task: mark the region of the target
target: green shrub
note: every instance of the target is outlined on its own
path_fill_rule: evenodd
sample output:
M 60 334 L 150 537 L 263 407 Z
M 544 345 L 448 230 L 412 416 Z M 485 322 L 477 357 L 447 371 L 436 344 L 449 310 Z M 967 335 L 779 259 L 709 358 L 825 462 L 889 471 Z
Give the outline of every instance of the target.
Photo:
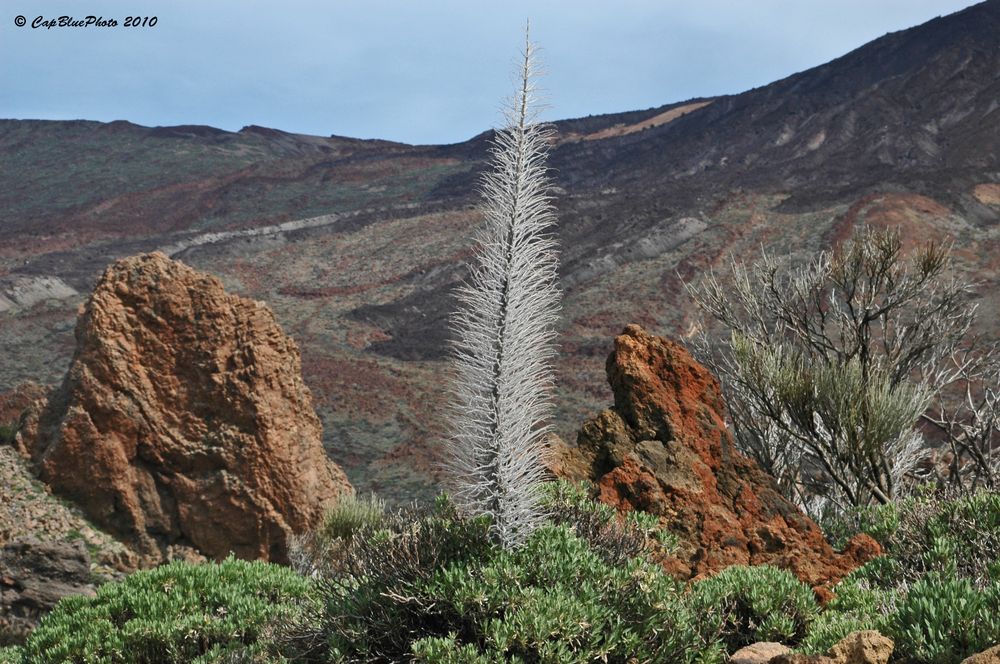
M 0 444 L 7 445 L 13 444 L 20 429 L 20 423 L 16 421 L 14 422 L 0 423 Z M 0 652 L 0 656 L 2 656 L 2 652 Z
M 377 529 L 386 524 L 389 518 L 384 501 L 373 494 L 359 499 L 352 493 L 341 497 L 333 508 L 326 513 L 318 530 L 292 536 L 289 543 L 289 555 L 291 567 L 304 576 L 327 576 L 341 572 L 337 567 L 344 557 L 344 553 L 356 531 Z
M 351 539 L 352 535 L 358 530 L 365 527 L 377 527 L 383 523 L 386 513 L 386 506 L 384 501 L 373 493 L 367 497 L 359 498 L 352 494 L 347 494 L 339 499 L 336 505 L 326 513 L 318 534 L 327 540 L 341 539 L 346 541 Z
M 808 634 L 796 650 L 805 654 L 824 654 L 834 645 L 853 632 L 864 630 L 878 630 L 878 625 L 874 620 L 852 613 L 844 613 L 834 610 L 826 610 L 819 615 L 810 626 Z
M 865 533 L 877 541 L 885 548 L 889 546 L 900 525 L 900 504 L 906 501 L 901 500 L 884 504 L 850 508 L 846 511 L 832 510 L 822 516 L 820 523 L 828 539 L 835 548 L 842 549 L 850 538 L 859 533 Z
M 494 660 L 485 655 L 481 654 L 475 646 L 467 644 L 461 645 L 457 643 L 457 635 L 453 633 L 445 637 L 427 637 L 414 642 L 413 647 L 413 657 L 415 662 L 426 664 L 495 664 Z
M 883 573 L 882 566 L 887 557 L 880 557 L 855 570 L 834 587 L 835 597 L 809 626 L 808 633 L 799 646 L 798 651 L 808 654 L 823 654 L 847 635 L 855 631 L 872 629 L 884 632 L 887 619 L 894 610 L 899 593 L 895 590 L 887 590 L 871 579 L 878 579 Z
M 983 589 L 976 588 L 970 580 L 934 573 L 916 582 L 900 602 L 887 627 L 888 635 L 894 639 L 897 652 L 910 661 L 931 664 L 945 664 L 958 663 L 968 656 L 982 651 L 1000 642 L 1000 582 Z
M 21 664 L 22 660 L 21 648 L 12 646 L 10 647 L 0 647 L 0 664 Z
M 826 522 L 823 527 L 835 545 L 860 532 L 868 533 L 882 545 L 887 559 L 878 569 L 878 583 L 885 587 L 910 585 L 933 571 L 948 570 L 956 577 L 971 580 L 978 588 L 1000 579 L 1000 492 L 983 490 L 968 496 L 950 498 L 926 491 L 892 504 L 854 510 L 839 519 Z
M 273 621 L 289 618 L 299 610 L 298 602 L 307 597 L 310 583 L 287 568 L 260 562 L 246 562 L 230 558 L 221 563 L 200 565 L 174 562 L 153 570 L 136 572 L 119 583 L 110 583 L 99 588 L 96 597 L 74 596 L 63 599 L 30 635 L 17 662 L 36 664 L 83 662 L 90 664 L 179 664 L 215 662 L 225 654 L 253 645 L 263 638 Z
M 685 598 L 682 586 L 640 555 L 610 565 L 607 554 L 576 534 L 572 524 L 549 524 L 537 529 L 521 548 L 505 550 L 490 539 L 488 518 L 461 518 L 447 500 L 440 500 L 432 512 L 388 514 L 381 527 L 366 527 L 356 530 L 334 577 L 316 580 L 323 607 L 312 619 L 312 636 L 290 640 L 285 656 L 302 661 L 417 661 L 437 664 L 510 661 L 566 663 L 599 661 L 716 662 L 724 657 L 707 616 L 695 617 Z M 296 643 L 310 645 L 296 651 Z
M 809 626 L 820 610 L 811 589 L 785 570 L 766 565 L 752 567 L 736 566 L 728 568 L 714 576 L 696 583 L 692 590 L 691 601 L 697 613 L 722 612 L 722 639 L 730 652 L 757 641 L 777 641 L 793 646 L 805 637 Z
M 885 583 L 886 579 L 895 578 L 897 566 L 895 562 L 887 556 L 877 558 L 854 570 L 833 587 L 835 598 L 827 605 L 828 609 L 844 612 L 851 612 L 871 616 L 888 616 L 895 608 L 900 592 L 895 586 Z
M 886 554 L 853 571 L 834 588 L 836 596 L 812 627 L 800 650 L 809 653 L 822 653 L 840 638 L 855 629 L 874 628 L 894 638 L 896 655 L 901 661 L 935 664 L 951 664 L 1000 642 L 1000 563 L 1000 493 L 984 491 L 952 500 L 926 492 L 892 504 L 853 512 L 847 518 L 853 520 L 854 531 L 868 532 L 883 544 Z
M 624 564 L 630 559 L 647 555 L 657 555 L 669 553 L 676 547 L 677 537 L 660 526 L 659 517 L 640 511 L 633 511 L 623 514 L 606 504 L 593 499 L 585 484 L 558 480 L 546 484 L 542 506 L 548 512 L 551 523 L 568 526 L 577 537 L 587 542 L 590 548 L 610 565 Z

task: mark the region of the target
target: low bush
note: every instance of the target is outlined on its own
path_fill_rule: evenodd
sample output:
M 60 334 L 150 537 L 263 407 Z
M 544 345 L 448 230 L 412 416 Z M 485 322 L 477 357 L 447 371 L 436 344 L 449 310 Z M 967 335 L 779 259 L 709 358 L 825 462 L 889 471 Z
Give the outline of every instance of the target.
M 851 633 L 864 630 L 878 630 L 878 625 L 870 619 L 853 613 L 844 613 L 833 610 L 826 610 L 817 617 L 810 626 L 809 631 L 796 650 L 804 654 L 817 655 L 825 654 L 829 649 Z
M 151 570 L 134 573 L 122 581 L 101 586 L 94 597 L 74 596 L 63 599 L 30 635 L 25 645 L 8 660 L 11 664 L 50 664 L 73 662 L 92 664 L 204 664 L 217 661 L 226 654 L 252 647 L 268 637 L 269 629 L 275 621 L 289 619 L 302 609 L 300 603 L 309 596 L 310 582 L 287 568 L 265 563 L 228 559 L 224 562 L 199 565 L 176 562 Z
M 0 423 L 0 444 L 5 445 L 13 445 L 20 429 L 20 423 L 16 421 L 12 422 Z
M 886 622 L 895 609 L 898 596 L 898 591 L 884 589 L 876 580 L 883 574 L 882 563 L 888 559 L 883 557 L 874 560 L 850 574 L 834 587 L 835 597 L 809 626 L 808 633 L 797 649 L 805 654 L 823 654 L 835 644 L 852 632 L 866 630 L 886 631 Z
M 249 664 L 413 661 L 428 664 L 483 664 L 497 662 L 659 662 L 685 664 L 721 662 L 736 649 L 756 641 L 779 641 L 807 654 L 822 653 L 853 631 L 874 628 L 895 639 L 897 661 L 924 664 L 953 664 L 1000 641 L 1000 584 L 994 563 L 974 567 L 960 544 L 990 545 L 996 516 L 991 495 L 921 507 L 905 504 L 869 512 L 868 530 L 879 532 L 890 552 L 855 570 L 834 587 L 836 596 L 821 612 L 811 589 L 787 571 L 768 566 L 732 567 L 689 586 L 668 576 L 655 561 L 674 544 L 653 517 L 640 513 L 624 515 L 591 499 L 584 487 L 553 482 L 543 502 L 550 519 L 515 550 L 504 549 L 490 537 L 488 517 L 466 518 L 444 497 L 427 510 L 387 510 L 377 499 L 347 500 L 330 513 L 314 537 L 314 548 L 302 552 L 310 578 L 278 566 L 232 560 L 201 566 L 173 563 L 102 587 L 95 598 L 65 598 L 20 648 L 0 649 L 0 664 L 54 664 L 58 662 L 172 664 Z M 955 533 L 956 524 L 976 523 L 975 533 Z M 914 542 L 927 546 L 918 556 Z
M 385 502 L 374 494 L 365 497 L 359 498 L 353 494 L 347 494 L 338 500 L 337 504 L 327 512 L 317 534 L 328 540 L 342 539 L 348 542 L 355 532 L 363 528 L 377 527 L 383 523 L 386 517 L 386 507 Z
M 388 514 L 383 500 L 372 494 L 367 497 L 359 498 L 352 494 L 346 494 L 325 515 L 320 527 L 314 531 L 292 536 L 289 548 L 291 566 L 303 576 L 328 576 L 341 573 L 339 566 L 344 558 L 346 549 L 356 531 L 363 530 L 369 532 L 386 524 L 392 515 Z
M 1000 578 L 1000 492 L 983 490 L 971 495 L 952 498 L 928 490 L 895 503 L 855 510 L 837 519 L 825 523 L 824 527 L 834 544 L 842 543 L 855 533 L 865 532 L 880 542 L 888 559 L 881 564 L 879 582 L 884 586 L 907 586 L 936 571 L 949 570 L 955 577 L 970 580 L 976 587 L 983 587 Z
M 932 573 L 915 583 L 899 604 L 887 625 L 887 634 L 895 640 L 897 651 L 910 661 L 929 664 L 956 664 L 967 657 L 1000 643 L 1000 583 L 994 583 L 984 589 L 977 588 L 969 579 L 953 577 L 946 573 Z
M 836 597 L 812 625 L 799 650 L 809 654 L 823 653 L 848 633 L 862 629 L 875 629 L 894 639 L 896 660 L 918 664 L 952 664 L 1000 642 L 1000 582 L 994 580 L 980 587 L 972 579 L 956 576 L 954 564 L 948 563 L 951 552 L 939 550 L 926 554 L 944 562 L 941 570 L 926 573 L 911 584 L 902 582 L 901 564 L 890 556 L 880 557 L 856 570 L 834 587 Z
M 422 514 L 400 512 L 386 515 L 379 526 L 365 526 L 354 531 L 341 561 L 326 567 L 343 570 L 335 577 L 316 579 L 323 608 L 296 630 L 283 653 L 291 660 L 314 662 L 363 661 L 480 662 L 584 662 L 599 661 L 716 662 L 725 657 L 707 619 L 693 614 L 681 586 L 645 558 L 632 536 L 644 528 L 636 521 L 600 520 L 601 508 L 586 513 L 582 538 L 571 523 L 551 523 L 538 529 L 520 549 L 506 550 L 490 541 L 488 520 L 462 518 L 446 500 L 440 500 L 432 511 Z M 634 555 L 617 564 L 625 549 L 593 547 L 586 534 L 600 530 L 599 525 L 622 528 L 615 537 Z
M 758 641 L 777 641 L 789 645 L 797 644 L 806 637 L 810 625 L 819 613 L 819 606 L 810 587 L 800 581 L 786 570 L 764 565 L 749 567 L 738 566 L 729 568 L 694 585 L 691 600 L 696 613 L 707 615 L 722 612 L 721 637 L 729 652 Z
M 662 528 L 658 517 L 641 511 L 631 511 L 623 514 L 606 504 L 593 499 L 585 484 L 559 480 L 546 484 L 542 506 L 547 512 L 552 523 L 570 528 L 575 535 L 588 543 L 589 547 L 607 563 L 611 565 L 623 564 L 633 558 L 645 556 L 655 559 L 676 549 L 677 537 Z
M 900 525 L 900 501 L 883 504 L 851 508 L 843 512 L 835 509 L 829 509 L 818 517 L 819 523 L 831 544 L 837 549 L 843 549 L 849 539 L 859 533 L 867 534 L 877 541 L 884 548 L 888 546 Z

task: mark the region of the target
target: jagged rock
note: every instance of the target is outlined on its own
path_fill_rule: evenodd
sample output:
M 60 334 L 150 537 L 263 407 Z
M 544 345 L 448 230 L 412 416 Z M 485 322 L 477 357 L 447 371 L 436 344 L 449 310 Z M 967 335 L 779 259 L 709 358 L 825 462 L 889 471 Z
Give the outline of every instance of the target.
M 147 565 L 161 561 L 171 549 L 191 547 L 214 559 L 232 552 L 240 557 L 286 561 L 288 535 L 316 524 L 326 506 L 351 487 L 341 469 L 326 457 L 321 441 L 321 425 L 301 376 L 298 346 L 281 330 L 268 306 L 227 293 L 217 279 L 155 253 L 123 259 L 107 269 L 81 313 L 76 328 L 77 347 L 68 374 L 42 414 L 31 450 L 41 476 L 58 493 L 78 503 L 97 524 L 131 544 Z
M 71 595 L 94 595 L 95 591 L 91 580 L 90 557 L 83 542 L 43 542 L 32 537 L 13 541 L 0 548 L 0 644 L 20 642 L 37 624 L 42 615 L 50 611 L 61 598 Z
M 33 439 L 37 433 L 38 418 L 45 406 L 52 388 L 29 382 L 20 385 L 11 390 L 0 394 L 0 426 L 14 427 L 14 437 L 8 441 L 5 436 L 0 443 L 11 443 L 23 457 L 29 456 L 25 441 Z
M 743 647 L 732 654 L 729 660 L 729 664 L 767 664 L 772 658 L 793 652 L 789 647 L 777 642 L 759 642 Z
M 963 660 L 961 664 L 1000 664 L 1000 644 L 997 645 L 983 652 L 971 656 Z
M 579 433 L 576 448 L 558 450 L 563 457 L 577 455 L 577 460 L 559 462 L 569 479 L 585 478 L 595 483 L 601 500 L 622 510 L 640 509 L 658 515 L 667 527 L 679 537 L 679 551 L 663 563 L 666 570 L 683 579 L 709 575 L 731 565 L 770 564 L 791 570 L 798 578 L 814 586 L 832 583 L 880 552 L 878 544 L 864 535 L 850 544 L 843 554 L 835 553 L 816 524 L 780 494 L 773 479 L 749 459 L 736 451 L 725 423 L 725 408 L 717 380 L 682 347 L 674 342 L 649 334 L 632 324 L 618 338 L 605 366 L 616 404 L 586 422 Z
M 548 454 L 544 456 L 543 461 L 547 470 L 551 477 L 567 479 L 574 481 L 586 480 L 589 474 L 589 469 L 583 457 L 578 453 L 576 449 L 568 445 L 557 435 L 550 432 L 547 436 Z
M 49 388 L 31 382 L 27 382 L 0 394 L 0 424 L 18 423 L 33 404 L 48 397 Z

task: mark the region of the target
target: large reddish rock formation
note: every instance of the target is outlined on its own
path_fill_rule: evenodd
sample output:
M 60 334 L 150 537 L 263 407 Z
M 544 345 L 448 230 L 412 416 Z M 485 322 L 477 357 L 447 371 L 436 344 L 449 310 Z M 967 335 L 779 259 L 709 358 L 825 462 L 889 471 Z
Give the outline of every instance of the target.
M 77 502 L 96 523 L 130 543 L 148 564 L 160 561 L 171 551 L 191 547 L 217 559 L 232 552 L 241 557 L 285 561 L 289 534 L 316 524 L 326 506 L 350 488 L 343 471 L 327 458 L 321 443 L 321 425 L 301 375 L 297 345 L 283 333 L 270 310 L 262 303 L 227 294 L 218 280 L 155 253 L 123 259 L 107 269 L 81 314 L 76 327 L 77 347 L 69 372 L 42 415 L 31 452 L 42 478 L 57 492 Z
M 865 535 L 853 540 L 845 553 L 835 553 L 816 524 L 779 493 L 774 481 L 752 461 L 736 451 L 725 423 L 725 409 L 718 381 L 681 346 L 631 325 L 615 340 L 615 348 L 607 362 L 607 375 L 614 393 L 615 406 L 588 420 L 579 433 L 577 448 L 559 449 L 557 469 L 565 477 L 594 481 L 601 500 L 622 510 L 640 509 L 658 515 L 681 542 L 677 554 L 663 562 L 668 571 L 683 578 L 707 575 L 734 564 L 771 564 L 791 570 L 802 580 L 815 586 L 829 583 L 880 552 L 876 543 Z

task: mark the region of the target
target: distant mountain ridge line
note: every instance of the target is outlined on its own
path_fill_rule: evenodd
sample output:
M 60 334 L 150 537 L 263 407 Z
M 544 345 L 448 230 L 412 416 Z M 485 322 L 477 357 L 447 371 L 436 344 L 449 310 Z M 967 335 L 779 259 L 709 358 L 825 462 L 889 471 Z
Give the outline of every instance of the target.
M 164 137 L 127 123 L 0 121 L 0 272 L 8 285 L 31 286 L 31 303 L 0 314 L 0 390 L 28 380 L 58 382 L 70 361 L 76 307 L 109 263 L 128 255 L 163 249 L 196 269 L 218 275 L 230 292 L 266 302 L 302 350 L 304 372 L 324 424 L 324 444 L 361 492 L 375 489 L 403 502 L 431 491 L 436 444 L 442 433 L 438 396 L 453 294 L 476 219 L 477 189 L 492 130 L 448 146 L 411 146 L 310 137 L 257 128 L 219 135 L 189 126 Z M 601 135 L 601 140 L 564 141 L 552 147 L 564 306 L 555 427 L 565 437 L 607 401 L 603 369 L 610 338 L 632 321 L 659 335 L 680 337 L 695 320 L 681 284 L 727 264 L 731 254 L 751 261 L 762 249 L 793 259 L 839 243 L 862 225 L 897 227 L 912 244 L 931 237 L 954 238 L 958 277 L 981 283 L 983 333 L 1000 336 L 1000 30 L 1000 0 L 991 1 L 876 40 L 836 60 L 744 93 L 722 96 L 663 125 L 655 122 L 705 98 L 650 109 L 557 121 L 562 137 Z

